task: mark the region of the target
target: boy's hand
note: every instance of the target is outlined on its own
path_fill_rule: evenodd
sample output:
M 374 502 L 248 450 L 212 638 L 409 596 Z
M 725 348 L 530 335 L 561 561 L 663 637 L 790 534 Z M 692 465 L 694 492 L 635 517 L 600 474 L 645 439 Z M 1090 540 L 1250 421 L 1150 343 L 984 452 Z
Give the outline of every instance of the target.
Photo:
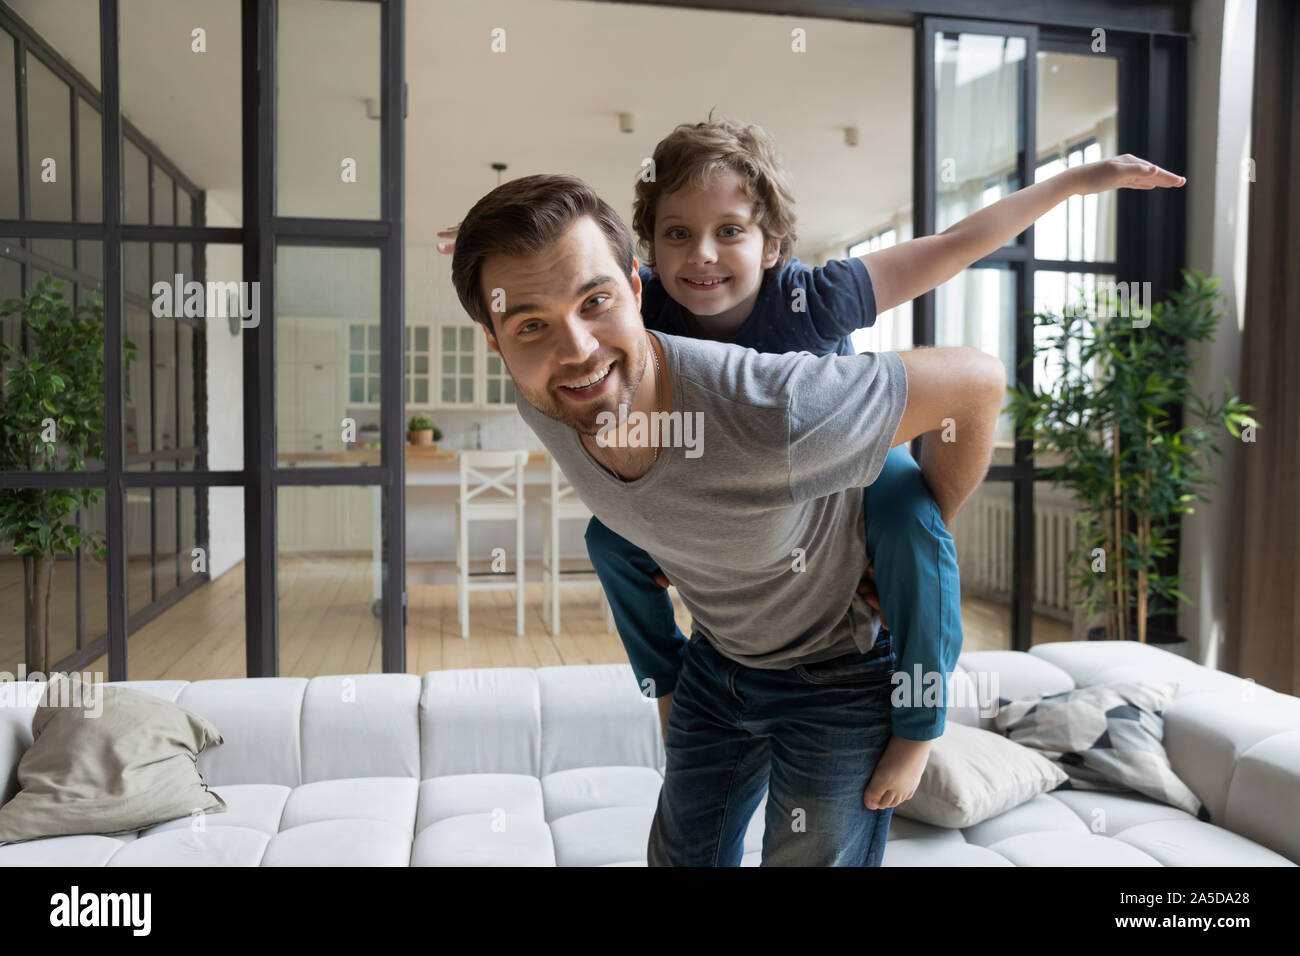
M 857 593 L 863 597 L 867 604 L 873 608 L 880 614 L 882 627 L 888 628 L 883 612 L 875 579 L 872 563 L 868 561 L 863 575 L 857 587 Z
M 661 726 L 661 732 L 665 745 L 667 741 L 668 725 L 672 707 L 673 691 L 657 699 Z
M 1130 154 L 1123 154 L 1113 158 L 1086 164 L 1078 168 L 1079 193 L 1083 195 L 1106 191 L 1111 189 L 1128 188 L 1149 190 L 1159 187 L 1180 187 L 1185 184 L 1186 178 L 1163 169 L 1154 164 Z
M 896 807 L 913 796 L 923 773 L 933 741 L 915 741 L 893 736 L 876 766 L 864 792 L 864 805 L 872 810 Z
M 436 235 L 440 238 L 445 238 L 451 241 L 439 242 L 436 247 L 439 252 L 446 254 L 451 254 L 454 250 L 455 239 L 462 221 L 456 225 L 440 231 Z
M 661 569 L 657 568 L 651 575 L 655 582 L 666 590 L 670 585 L 670 583 Z

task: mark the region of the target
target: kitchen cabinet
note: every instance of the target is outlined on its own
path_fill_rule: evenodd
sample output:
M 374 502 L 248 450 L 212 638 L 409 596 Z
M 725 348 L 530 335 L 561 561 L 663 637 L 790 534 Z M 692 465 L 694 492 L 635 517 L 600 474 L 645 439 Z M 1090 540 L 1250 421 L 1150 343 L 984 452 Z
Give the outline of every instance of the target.
M 376 513 L 383 493 L 377 486 L 281 486 L 277 500 L 277 540 L 281 552 L 370 552 L 375 544 Z M 291 463 L 290 459 L 281 461 L 282 466 Z
M 276 385 L 278 448 L 283 452 L 322 451 L 339 451 L 344 449 L 341 420 L 344 416 L 344 344 L 345 324 L 335 319 L 287 317 L 277 321 Z
M 461 408 L 476 409 L 513 408 L 515 403 L 514 384 L 502 360 L 491 348 L 477 323 L 467 319 L 462 322 L 446 322 L 439 327 L 439 372 L 436 408 Z
M 403 360 L 404 391 L 407 417 L 417 412 L 444 409 L 511 409 L 515 402 L 514 384 L 503 362 L 489 346 L 477 324 L 466 318 L 432 325 L 421 323 L 408 324 L 404 330 L 405 346 Z M 345 406 L 358 409 L 378 409 L 380 405 L 380 328 L 378 323 L 349 322 L 347 330 L 343 396 Z

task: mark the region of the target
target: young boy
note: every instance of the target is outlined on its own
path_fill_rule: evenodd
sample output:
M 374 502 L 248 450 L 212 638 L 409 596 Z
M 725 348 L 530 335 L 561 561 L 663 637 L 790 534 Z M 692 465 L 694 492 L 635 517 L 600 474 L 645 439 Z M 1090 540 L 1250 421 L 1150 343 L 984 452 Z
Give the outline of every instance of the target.
M 638 178 L 632 227 L 647 253 L 648 266 L 639 269 L 645 327 L 666 333 L 729 342 L 763 351 L 855 354 L 848 333 L 874 323 L 876 315 L 934 288 L 1015 236 L 1069 195 L 1123 187 L 1179 186 L 1186 180 L 1130 156 L 1074 168 L 975 213 L 938 236 L 924 237 L 873 253 L 810 268 L 792 257 L 795 238 L 793 198 L 771 140 L 760 127 L 723 120 L 676 127 L 654 150 L 654 178 Z M 864 490 L 868 573 L 860 590 L 892 637 L 899 670 L 910 680 L 937 674 L 946 694 L 940 702 L 916 703 L 909 692 L 891 708 L 892 736 L 862 795 L 868 809 L 889 810 L 912 796 L 923 771 L 931 742 L 944 732 L 947 681 L 961 650 L 960 587 L 954 544 L 947 529 L 966 495 L 926 460 L 919 467 L 903 447 L 892 449 L 877 480 Z M 589 554 L 607 594 L 632 668 L 644 691 L 659 698 L 665 734 L 680 662 L 688 641 L 676 626 L 666 580 L 654 558 L 593 519 L 586 534 Z M 455 228 L 438 234 L 454 239 Z

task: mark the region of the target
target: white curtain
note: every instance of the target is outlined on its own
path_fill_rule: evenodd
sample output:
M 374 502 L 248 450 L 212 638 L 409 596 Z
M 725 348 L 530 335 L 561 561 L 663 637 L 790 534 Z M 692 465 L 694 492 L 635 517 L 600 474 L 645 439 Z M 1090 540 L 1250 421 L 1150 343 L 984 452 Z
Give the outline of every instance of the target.
M 1109 190 L 1097 195 L 1096 248 L 1096 258 L 1101 261 L 1114 260 L 1116 254 L 1115 243 L 1117 190 Z M 1117 138 L 1115 113 L 1096 123 L 1093 133 L 1101 149 L 1101 159 L 1109 159 L 1115 157 Z

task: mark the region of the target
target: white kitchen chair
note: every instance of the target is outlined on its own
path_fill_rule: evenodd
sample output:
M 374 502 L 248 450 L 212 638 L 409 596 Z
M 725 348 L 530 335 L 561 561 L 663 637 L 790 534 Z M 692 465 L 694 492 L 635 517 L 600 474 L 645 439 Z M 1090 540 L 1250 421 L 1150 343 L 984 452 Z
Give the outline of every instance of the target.
M 552 456 L 550 467 L 550 493 L 544 500 L 542 566 L 542 592 L 543 616 L 552 635 L 558 635 L 560 630 L 560 588 L 577 585 L 588 586 L 594 581 L 600 592 L 600 599 L 607 633 L 613 630 L 612 612 L 594 568 L 569 571 L 560 571 L 559 538 L 559 523 L 564 520 L 581 520 L 584 524 L 592 518 L 592 513 L 579 498 Z
M 459 472 L 459 498 L 457 504 L 457 544 L 458 618 L 463 638 L 469 638 L 469 593 L 473 590 L 512 589 L 516 591 L 517 617 L 517 635 L 523 637 L 525 600 L 524 573 L 524 469 L 529 453 L 525 450 L 490 451 L 466 450 L 458 452 Z M 469 568 L 469 522 L 513 520 L 515 524 L 514 583 L 505 583 L 507 573 L 491 571 L 470 573 Z

